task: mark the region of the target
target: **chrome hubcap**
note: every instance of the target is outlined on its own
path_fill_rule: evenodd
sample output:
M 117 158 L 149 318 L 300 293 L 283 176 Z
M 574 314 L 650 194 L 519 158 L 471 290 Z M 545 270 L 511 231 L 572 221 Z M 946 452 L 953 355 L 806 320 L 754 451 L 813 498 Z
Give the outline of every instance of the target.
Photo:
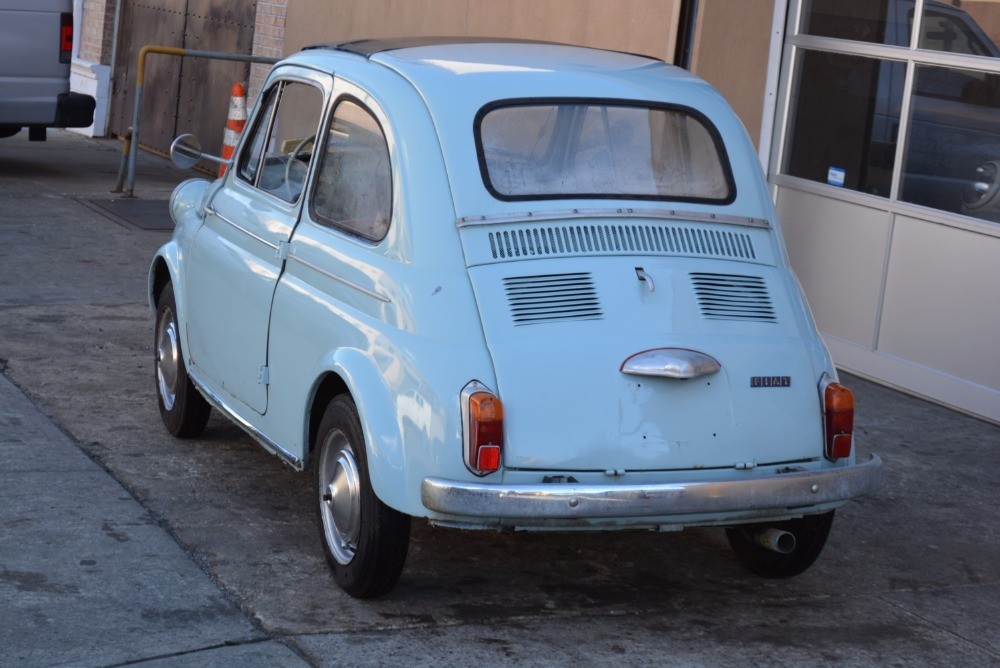
M 159 393 L 164 406 L 167 411 L 172 409 L 176 399 L 180 360 L 176 320 L 173 313 L 170 309 L 166 309 L 158 323 L 156 335 L 156 373 Z
M 338 430 L 328 433 L 322 447 L 320 470 L 319 500 L 325 540 L 337 562 L 343 565 L 349 564 L 356 554 L 360 529 L 360 478 L 353 451 L 345 434 Z

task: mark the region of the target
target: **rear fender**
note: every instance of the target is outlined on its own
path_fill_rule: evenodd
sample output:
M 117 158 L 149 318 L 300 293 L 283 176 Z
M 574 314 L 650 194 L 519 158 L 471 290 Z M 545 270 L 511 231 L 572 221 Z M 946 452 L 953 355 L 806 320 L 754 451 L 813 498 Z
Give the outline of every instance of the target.
M 357 407 L 364 435 L 370 481 L 375 494 L 386 505 L 408 514 L 419 514 L 423 507 L 420 498 L 420 479 L 414 477 L 412 467 L 407 464 L 419 450 L 427 451 L 428 442 L 417 430 L 408 429 L 406 423 L 399 416 L 398 406 L 399 392 L 390 390 L 382 373 L 370 357 L 355 349 L 340 348 L 332 352 L 323 366 L 343 379 Z M 308 432 L 309 416 L 305 415 L 305 428 Z M 319 378 L 313 390 L 314 395 L 320 383 Z

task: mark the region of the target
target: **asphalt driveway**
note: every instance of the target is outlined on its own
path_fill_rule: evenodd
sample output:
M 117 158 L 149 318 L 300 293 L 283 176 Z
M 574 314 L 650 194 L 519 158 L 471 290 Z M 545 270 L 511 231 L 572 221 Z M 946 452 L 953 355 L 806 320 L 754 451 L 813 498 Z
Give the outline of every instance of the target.
M 856 393 L 859 452 L 878 452 L 886 463 L 882 490 L 840 509 L 827 548 L 812 570 L 789 581 L 768 581 L 745 574 L 731 555 L 721 530 L 689 530 L 681 533 L 503 534 L 436 529 L 416 520 L 410 556 L 398 587 L 385 599 L 362 603 L 343 594 L 328 576 L 314 522 L 309 475 L 294 472 L 216 415 L 200 440 L 182 441 L 168 437 L 159 420 L 152 378 L 152 316 L 144 297 L 149 259 L 168 233 L 146 230 L 93 204 L 111 198 L 120 145 L 53 131 L 45 144 L 30 144 L 23 135 L 0 142 L 0 449 L 0 665 L 113 665 L 149 661 L 166 665 L 344 665 L 509 663 L 513 664 L 800 665 L 1000 665 L 1000 482 L 1000 428 L 863 380 L 845 377 Z M 164 202 L 174 184 L 194 175 L 177 171 L 163 159 L 143 153 L 135 192 L 144 200 Z

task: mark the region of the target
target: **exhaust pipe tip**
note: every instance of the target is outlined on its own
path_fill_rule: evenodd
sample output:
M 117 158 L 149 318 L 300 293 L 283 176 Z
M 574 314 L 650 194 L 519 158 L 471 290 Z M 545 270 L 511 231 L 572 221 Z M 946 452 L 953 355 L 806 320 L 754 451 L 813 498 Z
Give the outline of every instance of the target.
M 772 527 L 758 531 L 753 534 L 754 541 L 760 546 L 781 554 L 790 554 L 795 548 L 796 544 L 796 540 L 794 535 L 786 531 Z

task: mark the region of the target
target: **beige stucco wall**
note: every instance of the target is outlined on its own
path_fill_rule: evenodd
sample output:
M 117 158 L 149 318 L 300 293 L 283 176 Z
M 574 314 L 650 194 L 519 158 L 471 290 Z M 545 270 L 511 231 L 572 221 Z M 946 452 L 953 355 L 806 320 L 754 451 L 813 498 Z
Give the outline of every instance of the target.
M 283 52 L 286 56 L 310 44 L 372 37 L 473 35 L 548 40 L 644 54 L 674 62 L 681 0 L 288 0 Z M 774 0 L 700 0 L 691 69 L 721 90 L 735 109 L 756 144 L 760 132 Z
M 757 146 L 759 142 L 775 0 L 700 0 L 699 5 L 692 59 L 692 71 L 720 90 L 734 108 Z
M 376 37 L 467 35 L 535 39 L 570 43 L 640 53 L 672 61 L 676 42 L 676 25 L 680 4 L 677 0 L 444 0 L 288 0 L 284 50 L 287 55 L 308 44 Z

